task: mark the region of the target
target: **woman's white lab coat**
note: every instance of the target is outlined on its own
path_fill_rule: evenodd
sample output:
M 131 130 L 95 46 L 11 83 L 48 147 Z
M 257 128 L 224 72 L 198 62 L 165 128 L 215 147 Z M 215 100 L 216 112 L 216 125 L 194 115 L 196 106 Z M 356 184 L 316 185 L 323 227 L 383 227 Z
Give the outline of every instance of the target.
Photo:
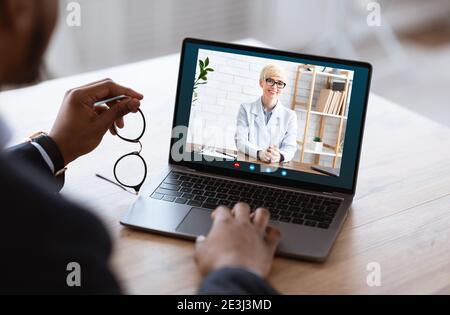
M 266 126 L 261 97 L 252 103 L 247 103 L 241 104 L 238 114 L 235 138 L 236 147 L 240 151 L 257 159 L 257 151 L 266 149 L 271 145 L 277 145 L 281 154 L 283 155 L 285 161 L 290 161 L 294 156 L 297 149 L 297 117 L 295 112 L 283 106 L 279 100 L 274 109 L 267 125 Z

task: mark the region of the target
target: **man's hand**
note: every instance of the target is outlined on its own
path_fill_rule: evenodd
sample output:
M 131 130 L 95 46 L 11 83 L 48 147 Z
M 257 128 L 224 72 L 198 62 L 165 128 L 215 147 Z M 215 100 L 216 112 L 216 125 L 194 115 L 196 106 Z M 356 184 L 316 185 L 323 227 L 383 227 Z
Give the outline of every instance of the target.
M 110 129 L 113 134 L 113 127 L 114 121 L 119 128 L 123 128 L 123 116 L 131 112 L 136 113 L 144 96 L 143 95 L 128 88 L 118 85 L 108 78 L 94 83 L 93 83 L 70 90 L 65 95 L 64 100 L 51 131 L 49 135 L 57 144 L 64 158 L 65 163 L 67 164 L 79 157 L 90 152 L 98 146 L 104 135 Z M 105 106 L 100 106 L 94 107 L 94 103 L 106 99 L 121 95 L 125 95 L 130 97 L 119 102 Z
M 231 211 L 226 207 L 220 206 L 212 212 L 213 223 L 212 227 L 207 237 L 201 236 L 197 237 L 196 246 L 195 258 L 199 269 L 204 277 L 210 272 L 225 267 L 238 267 L 247 269 L 254 272 L 262 277 L 266 277 L 270 271 L 275 251 L 280 239 L 280 232 L 276 229 L 268 226 L 269 216 L 268 210 L 264 208 L 258 208 L 255 212 L 250 215 L 250 209 L 248 205 L 244 203 L 237 203 Z

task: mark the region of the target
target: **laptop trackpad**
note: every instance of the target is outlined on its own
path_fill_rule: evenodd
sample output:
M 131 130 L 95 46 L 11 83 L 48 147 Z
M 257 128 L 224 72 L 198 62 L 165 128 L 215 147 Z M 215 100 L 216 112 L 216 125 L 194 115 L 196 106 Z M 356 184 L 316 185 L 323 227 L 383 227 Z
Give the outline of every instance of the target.
M 192 208 L 180 224 L 176 229 L 177 232 L 189 234 L 196 236 L 201 235 L 207 235 L 210 229 L 212 223 L 211 214 L 211 210 L 209 210 L 198 208 Z

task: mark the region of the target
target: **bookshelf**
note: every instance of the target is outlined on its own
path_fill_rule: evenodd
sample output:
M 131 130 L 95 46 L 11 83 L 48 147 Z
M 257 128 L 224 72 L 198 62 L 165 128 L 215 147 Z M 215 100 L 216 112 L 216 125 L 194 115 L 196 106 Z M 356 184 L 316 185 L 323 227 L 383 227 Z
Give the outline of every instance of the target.
M 351 79 L 349 72 L 340 70 L 337 74 L 327 71 L 318 71 L 316 65 L 309 65 L 305 64 L 297 67 L 293 97 L 291 105 L 291 109 L 301 111 L 306 113 L 306 120 L 304 130 L 303 138 L 296 141 L 301 148 L 300 161 L 304 163 L 305 154 L 315 154 L 314 163 L 319 164 L 321 156 L 331 156 L 333 159 L 332 163 L 333 169 L 337 167 L 338 158 L 343 157 L 339 150 L 342 143 L 344 122 L 348 119 L 345 115 L 347 110 L 348 94 Z M 313 106 L 313 99 L 317 76 L 325 76 L 326 80 L 325 89 L 332 91 L 327 99 L 325 107 L 320 110 Z M 308 147 L 307 138 L 310 125 L 311 115 L 315 115 L 319 116 L 319 128 L 315 135 L 321 138 L 323 145 L 322 151 L 316 151 Z M 338 127 L 336 141 L 334 144 L 324 143 L 323 138 L 327 119 L 338 119 Z M 306 102 L 302 102 L 298 101 L 298 90 L 301 78 L 304 74 L 312 76 L 309 88 L 309 94 Z M 343 88 L 339 94 L 331 90 L 333 80 L 339 82 L 343 83 Z M 333 104 L 333 99 L 337 94 L 338 99 Z

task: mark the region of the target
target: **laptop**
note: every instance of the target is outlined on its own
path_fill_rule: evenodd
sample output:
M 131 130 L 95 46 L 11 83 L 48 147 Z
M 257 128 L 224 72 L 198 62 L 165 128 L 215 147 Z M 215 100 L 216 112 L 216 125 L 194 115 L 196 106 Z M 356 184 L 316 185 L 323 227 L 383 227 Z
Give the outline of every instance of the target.
M 138 198 L 120 221 L 124 226 L 179 238 L 194 240 L 199 235 L 207 235 L 211 225 L 211 213 L 219 204 L 232 208 L 236 202 L 247 202 L 253 211 L 261 206 L 267 208 L 271 215 L 270 224 L 281 231 L 282 236 L 276 255 L 323 262 L 328 255 L 348 214 L 355 192 L 372 69 L 369 63 L 331 58 L 248 46 L 189 38 L 183 41 L 182 47 L 170 150 L 166 167 L 155 177 L 147 180 Z M 271 101 L 262 86 L 269 86 L 269 93 L 280 90 L 268 121 L 263 119 L 263 103 Z M 277 146 L 270 161 L 266 163 L 259 152 L 267 152 L 268 145 Z M 322 146 L 314 147 L 317 137 L 321 138 Z

